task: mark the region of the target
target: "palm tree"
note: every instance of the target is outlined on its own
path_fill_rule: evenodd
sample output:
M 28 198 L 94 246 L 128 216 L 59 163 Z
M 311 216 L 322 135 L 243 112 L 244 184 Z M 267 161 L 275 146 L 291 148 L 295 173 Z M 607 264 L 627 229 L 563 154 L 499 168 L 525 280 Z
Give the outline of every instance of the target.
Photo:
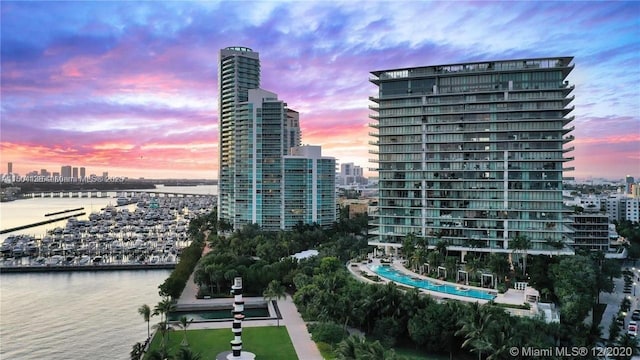
M 480 269 L 482 262 L 479 256 L 471 256 L 467 261 L 465 267 L 465 269 L 473 280 L 477 280 L 477 273 Z
M 624 348 L 631 348 L 631 355 L 618 357 L 618 359 L 630 359 L 634 355 L 639 354 L 640 350 L 638 339 L 628 334 L 624 334 L 619 337 L 615 343 L 617 347 L 618 346 Z
M 335 353 L 337 359 L 346 360 L 354 360 L 357 358 L 359 350 L 364 342 L 365 344 L 365 340 L 363 337 L 356 335 L 352 335 L 340 342 L 337 346 Z
M 162 321 L 152 327 L 156 330 L 161 334 L 161 348 L 166 352 L 167 339 L 169 331 L 174 329 L 165 321 Z
M 164 299 L 158 303 L 154 309 L 153 315 L 160 315 L 161 317 L 160 321 L 163 322 L 164 320 L 165 322 L 168 317 L 169 313 L 175 310 L 175 304 L 168 298 Z
M 526 269 L 527 253 L 528 249 L 530 249 L 532 244 L 530 240 L 524 235 L 516 235 L 514 239 L 510 241 L 509 247 L 515 252 L 522 251 L 523 255 L 523 275 L 527 274 L 526 273 Z
M 150 319 L 152 315 L 150 307 L 146 304 L 144 304 L 138 308 L 138 313 L 145 319 L 143 320 L 147 322 L 148 328 L 148 335 L 147 339 L 151 338 L 150 337 Z
M 142 356 L 144 353 L 144 345 L 139 342 L 135 343 L 137 344 L 134 344 L 132 349 L 130 353 L 130 359 L 133 360 L 139 360 Z
M 286 298 L 285 287 L 277 280 L 272 280 L 264 291 L 263 296 L 266 301 L 278 300 L 282 298 Z M 279 328 L 279 315 L 277 318 L 277 325 Z
M 193 319 L 189 319 L 185 316 L 182 316 L 179 320 L 178 326 L 184 331 L 183 336 L 184 334 L 183 339 L 181 343 L 182 346 L 188 346 L 187 333 L 187 328 L 193 321 Z
M 448 250 L 449 242 L 445 240 L 440 240 L 439 240 L 435 246 L 435 248 L 440 254 L 444 254 L 445 258 L 449 257 L 448 256 Z M 438 238 L 440 239 L 441 235 L 442 234 L 438 233 Z
M 356 352 L 358 360 L 391 360 L 395 358 L 395 353 L 386 353 L 384 348 L 380 342 L 376 340 L 375 342 L 365 342 L 361 344 L 360 348 Z
M 199 360 L 201 359 L 201 355 L 199 353 L 195 353 L 190 349 L 186 347 L 183 347 L 178 350 L 178 352 L 174 355 L 173 359 L 176 360 Z
M 477 352 L 479 360 L 481 359 L 484 352 L 491 350 L 491 345 L 487 338 L 487 330 L 490 324 L 492 317 L 488 307 L 481 306 L 477 302 L 470 304 L 468 315 L 460 319 L 457 323 L 463 327 L 455 333 L 458 336 L 462 335 L 466 338 L 462 345 L 463 348 L 471 347 L 471 352 Z
M 157 350 L 153 350 L 147 355 L 147 360 L 166 360 L 169 358 L 169 354 L 167 353 L 166 349 L 159 349 L 161 350 L 155 349 Z

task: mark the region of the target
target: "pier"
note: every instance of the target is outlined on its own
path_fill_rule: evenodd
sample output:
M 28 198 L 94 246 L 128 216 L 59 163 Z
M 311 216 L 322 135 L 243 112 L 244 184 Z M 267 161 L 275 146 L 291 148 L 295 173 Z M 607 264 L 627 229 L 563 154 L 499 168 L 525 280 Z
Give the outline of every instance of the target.
M 80 213 L 78 213 L 62 217 L 47 220 L 35 223 L 20 226 L 7 229 L 0 230 L 0 234 L 2 234 L 9 233 L 14 231 L 26 229 L 55 222 L 68 219 L 74 217 L 76 217 L 81 216 L 87 214 L 84 212 Z
M 210 194 L 186 193 L 165 191 L 142 191 L 138 190 L 126 191 L 81 191 L 75 190 L 73 191 L 44 191 L 28 192 L 23 195 L 23 198 L 27 199 L 34 198 L 110 198 L 116 198 L 120 197 L 125 198 L 139 198 L 144 196 L 155 197 L 177 197 L 181 198 L 204 197 L 217 196 Z
M 85 209 L 82 207 L 79 208 L 77 208 L 60 211 L 57 212 L 47 213 L 43 216 L 47 217 L 66 213 L 77 211 L 81 211 Z

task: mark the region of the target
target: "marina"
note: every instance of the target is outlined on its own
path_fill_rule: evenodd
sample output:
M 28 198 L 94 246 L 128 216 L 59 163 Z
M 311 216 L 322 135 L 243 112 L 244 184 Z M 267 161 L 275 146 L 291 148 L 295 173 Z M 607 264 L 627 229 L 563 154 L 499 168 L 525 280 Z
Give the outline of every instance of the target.
M 216 204 L 216 195 L 201 195 L 196 197 L 156 196 L 140 192 L 138 197 L 118 197 L 115 203 L 120 206 L 108 205 L 99 211 L 91 212 L 86 219 L 80 218 L 84 213 L 66 216 L 62 218 L 46 220 L 32 224 L 34 226 L 66 219 L 66 223 L 48 229 L 45 235 L 40 237 L 26 233 L 8 235 L 0 246 L 0 272 L 44 271 L 99 270 L 166 268 L 174 267 L 183 248 L 189 245 L 188 226 L 190 220 L 196 217 L 210 212 Z M 30 225 L 23 225 L 8 230 L 27 229 Z

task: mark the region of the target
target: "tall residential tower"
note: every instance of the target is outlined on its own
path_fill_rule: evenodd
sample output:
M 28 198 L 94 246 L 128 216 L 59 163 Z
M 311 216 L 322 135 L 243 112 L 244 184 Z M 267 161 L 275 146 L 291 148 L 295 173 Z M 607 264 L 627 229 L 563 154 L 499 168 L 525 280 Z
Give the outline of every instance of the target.
M 398 248 L 408 233 L 425 238 L 431 247 L 444 240 L 453 251 L 509 252 L 509 242 L 519 235 L 531 240 L 530 254 L 545 253 L 571 253 L 572 231 L 567 225 L 570 221 L 562 204 L 563 172 L 571 169 L 562 166 L 573 158 L 565 156 L 574 148 L 563 146 L 572 140 L 569 113 L 573 87 L 565 80 L 573 68 L 571 56 L 500 61 L 490 61 L 374 71 L 371 82 L 378 86 L 378 95 L 369 99 L 377 104 L 371 107 L 377 113 L 371 115 L 377 141 L 371 142 L 379 148 L 371 152 L 378 154 L 379 186 L 378 214 L 373 224 L 376 228 L 371 244 Z
M 218 82 L 219 86 L 219 197 L 219 218 L 233 224 L 235 216 L 235 176 L 236 172 L 235 147 L 236 133 L 235 135 L 236 113 L 240 103 L 248 101 L 248 90 L 260 87 L 260 69 L 259 54 L 246 47 L 230 47 L 220 50 Z
M 260 78 L 259 54 L 245 47 L 234 47 L 220 50 L 220 128 L 219 218 L 237 229 L 249 224 L 259 224 L 262 229 L 273 231 L 292 228 L 300 222 L 308 224 L 315 222 L 322 226 L 332 225 L 336 218 L 334 189 L 335 183 L 335 159 L 327 166 L 327 158 L 320 158 L 318 148 L 318 156 L 311 156 L 309 167 L 295 168 L 303 163 L 304 155 L 290 160 L 285 168 L 285 157 L 293 155 L 290 149 L 300 147 L 301 137 L 298 112 L 288 108 L 286 103 L 278 99 L 277 94 L 259 88 Z M 297 170 L 303 171 L 316 180 L 299 184 L 287 178 L 288 174 L 294 175 Z M 285 188 L 286 184 L 302 185 L 302 193 Z M 330 176 L 326 176 L 325 167 L 330 167 Z M 300 206 L 299 201 L 312 198 Z M 331 201 L 331 207 L 327 211 L 327 204 Z M 298 164 L 292 165 L 298 159 Z

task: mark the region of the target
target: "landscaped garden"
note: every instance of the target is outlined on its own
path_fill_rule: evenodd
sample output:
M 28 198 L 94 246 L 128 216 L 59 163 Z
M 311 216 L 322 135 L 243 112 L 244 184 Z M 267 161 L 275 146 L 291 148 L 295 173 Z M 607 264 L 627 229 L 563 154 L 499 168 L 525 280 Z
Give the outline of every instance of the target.
M 257 359 L 290 360 L 298 359 L 285 326 L 272 327 L 246 327 L 242 329 L 243 350 L 254 353 Z M 184 335 L 182 331 L 172 331 L 167 334 L 166 353 L 171 356 L 175 356 L 182 347 L 188 347 L 193 354 L 198 354 L 200 359 L 214 359 L 219 353 L 231 350 L 230 341 L 234 338 L 230 328 L 224 329 L 186 330 L 187 346 L 182 345 Z M 144 359 L 149 360 L 154 352 L 162 350 L 162 337 L 159 332 L 153 338 L 147 355 Z

